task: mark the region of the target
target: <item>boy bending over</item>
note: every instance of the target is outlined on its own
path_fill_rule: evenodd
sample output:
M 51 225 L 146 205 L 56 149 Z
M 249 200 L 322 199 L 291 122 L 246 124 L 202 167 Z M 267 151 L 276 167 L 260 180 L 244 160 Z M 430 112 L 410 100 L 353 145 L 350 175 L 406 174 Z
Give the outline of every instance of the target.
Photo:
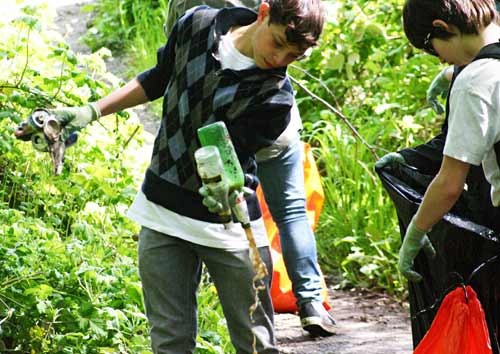
M 487 179 L 491 186 L 491 199 L 494 206 L 500 206 L 500 177 L 499 160 L 494 148 L 500 140 L 500 60 L 489 58 L 478 58 L 489 52 L 500 50 L 500 28 L 497 23 L 497 13 L 494 0 L 406 0 L 403 13 L 405 34 L 414 46 L 440 58 L 441 62 L 453 65 L 465 67 L 457 76 L 451 89 L 449 100 L 448 128 L 440 170 L 427 189 L 423 201 L 408 227 L 399 255 L 399 268 L 406 277 L 413 281 L 421 280 L 421 276 L 412 269 L 414 259 L 422 247 L 430 257 L 436 253 L 426 234 L 453 206 L 464 189 L 465 181 L 471 165 L 482 165 Z M 385 163 L 401 161 L 401 155 L 392 153 L 381 159 Z

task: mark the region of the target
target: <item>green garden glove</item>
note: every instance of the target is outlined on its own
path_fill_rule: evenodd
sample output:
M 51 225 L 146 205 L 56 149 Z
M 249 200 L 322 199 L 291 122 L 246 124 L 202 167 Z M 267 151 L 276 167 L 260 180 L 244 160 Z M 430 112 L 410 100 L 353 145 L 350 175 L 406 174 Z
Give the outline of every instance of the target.
M 32 134 L 38 131 L 44 131 L 48 132 L 46 121 L 33 119 L 37 111 L 42 111 L 47 112 L 51 115 L 50 128 L 51 133 L 59 129 L 58 139 L 65 142 L 71 134 L 86 127 L 90 123 L 96 119 L 100 118 L 101 114 L 99 109 L 95 103 L 90 103 L 81 107 L 71 107 L 49 110 L 43 109 L 39 110 L 35 110 L 30 119 L 20 124 L 14 133 L 17 139 L 26 141 L 30 140 Z M 44 115 L 38 115 L 39 116 L 44 117 Z
M 206 184 L 199 188 L 198 193 L 203 197 L 202 204 L 207 207 L 210 212 L 219 214 L 230 213 L 230 206 L 234 201 L 229 200 L 229 198 L 234 198 L 234 194 L 228 195 L 228 189 L 227 184 L 219 183 L 209 183 L 211 184 Z M 243 196 L 246 197 L 255 193 L 255 191 L 250 188 L 246 187 L 242 187 L 241 192 L 243 192 Z
M 99 109 L 95 103 L 90 103 L 86 105 L 79 107 L 70 107 L 51 110 L 50 111 L 63 128 L 62 139 L 65 140 L 74 132 L 78 131 L 84 128 L 89 124 L 95 120 L 100 119 L 101 114 Z
M 443 105 L 439 102 L 438 97 L 446 98 L 450 85 L 450 80 L 446 77 L 446 73 L 450 68 L 445 68 L 434 78 L 429 87 L 426 93 L 426 99 L 428 103 L 434 111 L 438 114 L 444 113 L 445 109 Z
M 411 281 L 417 282 L 422 280 L 422 276 L 413 270 L 412 269 L 415 258 L 421 249 L 423 249 L 426 255 L 430 258 L 434 258 L 436 254 L 435 250 L 430 240 L 426 234 L 428 231 L 419 230 L 414 223 L 413 217 L 407 229 L 399 254 L 398 268 L 405 277 Z
M 229 208 L 227 198 L 228 198 L 227 194 L 228 192 L 227 183 L 225 186 L 220 184 L 207 184 L 209 185 L 204 185 L 198 190 L 199 194 L 203 197 L 202 204 L 207 207 L 210 212 L 218 214 L 225 212 L 227 212 Z
M 74 107 L 51 110 L 43 109 L 38 109 L 34 110 L 28 119 L 20 123 L 14 133 L 15 137 L 20 140 L 32 142 L 34 148 L 39 151 L 49 152 L 52 160 L 55 176 L 62 173 L 65 152 L 66 148 L 74 144 L 77 140 L 77 136 L 76 132 L 100 117 L 100 111 L 94 102 L 82 107 Z
M 404 158 L 401 154 L 394 152 L 392 152 L 385 155 L 381 158 L 375 163 L 375 168 L 380 169 L 388 165 L 392 165 L 397 163 L 401 164 L 405 164 L 406 162 Z

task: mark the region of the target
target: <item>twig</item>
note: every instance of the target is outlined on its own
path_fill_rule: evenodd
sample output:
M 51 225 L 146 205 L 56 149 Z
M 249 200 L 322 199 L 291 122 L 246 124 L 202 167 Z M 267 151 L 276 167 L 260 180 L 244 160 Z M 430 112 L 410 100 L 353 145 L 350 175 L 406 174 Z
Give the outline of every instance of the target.
M 136 134 L 138 131 L 140 127 L 139 125 L 138 125 L 130 136 L 127 140 L 123 146 L 123 150 L 125 150 L 125 149 Z
M 52 96 L 52 100 L 56 99 L 56 98 L 60 92 L 62 88 L 63 82 L 62 77 L 64 73 L 65 64 L 64 60 L 60 61 L 62 62 L 61 70 L 59 78 L 59 85 L 55 94 Z
M 0 303 L 2 303 L 2 304 L 5 308 L 9 308 L 8 304 L 0 297 Z
M 291 80 L 295 83 L 301 88 L 310 96 L 320 102 L 341 119 L 349 128 L 355 137 L 357 138 L 367 147 L 378 161 L 379 157 L 374 148 L 369 144 L 365 140 L 356 129 L 348 119 L 341 112 L 326 101 L 322 98 L 315 94 L 311 91 L 304 85 L 294 78 L 290 76 Z
M 7 287 L 26 280 L 31 280 L 39 278 L 43 273 L 42 272 L 38 272 L 36 273 L 22 277 L 16 277 L 8 279 L 4 281 L 0 284 L 0 290 L 3 290 L 7 288 Z
M 28 28 L 27 40 L 26 45 L 26 58 L 24 67 L 20 77 L 16 85 L 15 85 L 16 87 L 20 85 L 23 80 L 28 66 L 29 60 L 29 39 L 31 30 Z
M 329 88 L 324 81 L 317 77 L 313 75 L 308 71 L 294 64 L 290 64 L 289 67 L 290 67 L 301 72 L 307 76 L 313 79 L 319 83 L 326 91 L 335 102 L 336 106 L 339 107 L 338 101 L 337 100 L 334 94 Z
M 48 95 L 42 91 L 28 87 L 25 85 L 11 85 L 7 84 L 5 85 L 0 85 L 0 89 L 15 89 L 19 90 L 38 96 L 44 100 L 49 104 L 53 103 L 52 102 L 51 100 L 52 98 Z M 69 102 L 58 98 L 55 98 L 55 102 L 56 101 L 63 104 L 67 106 L 73 105 Z

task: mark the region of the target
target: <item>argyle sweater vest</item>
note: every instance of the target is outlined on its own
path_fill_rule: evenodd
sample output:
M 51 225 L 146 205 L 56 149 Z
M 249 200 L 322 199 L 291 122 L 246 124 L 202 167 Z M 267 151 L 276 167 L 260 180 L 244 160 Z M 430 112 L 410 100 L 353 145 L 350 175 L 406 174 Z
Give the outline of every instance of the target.
M 218 215 L 209 212 L 197 191 L 201 186 L 201 181 L 197 174 L 194 153 L 200 146 L 197 136 L 197 128 L 217 121 L 225 121 L 243 169 L 247 173 L 255 173 L 254 153 L 260 149 L 271 145 L 286 127 L 290 119 L 290 111 L 293 101 L 293 91 L 285 68 L 265 70 L 254 68 L 240 71 L 222 70 L 217 55 L 218 44 L 221 37 L 233 26 L 250 24 L 256 20 L 256 13 L 246 8 L 226 8 L 219 10 L 201 6 L 189 11 L 175 24 L 167 44 L 158 50 L 156 66 L 140 74 L 138 79 L 150 100 L 163 97 L 163 112 L 161 124 L 155 141 L 150 165 L 141 189 L 149 200 L 179 214 L 200 220 L 217 223 L 221 221 Z M 247 199 L 251 221 L 261 216 L 256 196 Z

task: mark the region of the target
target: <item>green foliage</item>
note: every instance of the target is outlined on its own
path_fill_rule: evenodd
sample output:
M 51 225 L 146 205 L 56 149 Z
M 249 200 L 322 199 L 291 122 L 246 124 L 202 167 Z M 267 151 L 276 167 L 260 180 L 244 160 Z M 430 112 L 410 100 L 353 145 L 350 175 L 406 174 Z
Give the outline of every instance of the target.
M 115 116 L 89 128 L 89 135 L 79 134 L 79 144 L 67 150 L 64 173 L 58 177 L 52 176 L 48 154 L 35 152 L 30 143 L 15 141 L 12 133 L 16 124 L 27 117 L 34 108 L 81 104 L 99 98 L 111 89 L 94 77 L 103 75 L 104 64 L 99 53 L 83 57 L 76 56 L 50 28 L 50 17 L 38 8 L 18 8 L 17 17 L 0 21 L 1 42 L 0 47 L 0 135 L 3 143 L 0 147 L 0 318 L 0 348 L 11 351 L 41 353 L 149 353 L 148 325 L 143 312 L 140 282 L 137 273 L 135 243 L 131 237 L 138 229 L 125 216 L 126 207 L 130 204 L 143 166 L 135 157 L 124 159 L 123 155 L 139 149 L 142 139 L 135 139 L 126 144 L 137 125 L 125 125 Z
M 218 301 L 217 293 L 214 285 L 211 281 L 207 273 L 203 273 L 199 296 L 198 297 L 198 315 L 199 331 L 197 339 L 196 354 L 225 354 L 236 353 L 230 341 L 226 321 L 223 314 L 222 309 Z
M 75 55 L 52 29 L 51 15 L 41 8 L 15 7 L 16 11 L 10 18 L 0 20 L 0 186 L 0 327 L 0 351 L 40 353 L 150 353 L 149 327 L 144 314 L 141 285 L 138 277 L 136 243 L 132 237 L 139 228 L 124 215 L 140 184 L 149 154 L 148 147 L 143 146 L 144 136 L 135 116 L 124 123 L 125 114 L 103 118 L 80 133 L 77 145 L 67 150 L 63 173 L 59 176 L 52 175 L 49 155 L 35 151 L 30 144 L 15 140 L 12 133 L 17 123 L 27 118 L 35 107 L 76 106 L 102 97 L 114 88 L 101 81 L 120 82 L 106 72 L 102 57 L 108 53 L 102 49 L 91 55 Z M 199 293 L 201 326 L 196 351 L 202 353 L 233 353 L 221 309 L 217 303 L 214 287 L 205 278 Z
M 103 119 L 101 125 L 96 123 L 78 138 L 80 143 L 68 150 L 63 175 L 52 177 L 48 155 L 34 152 L 30 144 L 14 141 L 12 134 L 14 127 L 36 107 L 73 106 L 100 98 L 112 89 L 99 79 L 107 76 L 102 58 L 107 52 L 102 49 L 89 56 L 76 56 L 50 27 L 50 17 L 38 8 L 26 7 L 23 11 L 0 20 L 0 238 L 0 350 L 42 353 L 149 353 L 148 327 L 143 312 L 140 284 L 137 273 L 135 245 L 131 238 L 138 228 L 123 215 L 134 195 L 144 168 L 144 152 L 134 124 L 123 124 L 120 116 Z M 326 203 L 317 232 L 320 259 L 324 272 L 341 275 L 342 285 L 381 288 L 399 295 L 404 293 L 403 282 L 395 267 L 400 238 L 394 208 L 373 170 L 375 156 L 424 141 L 435 134 L 442 121 L 425 104 L 425 90 L 439 68 L 435 60 L 411 48 L 404 37 L 401 27 L 400 0 L 345 0 L 328 2 L 329 18 L 319 47 L 310 58 L 289 71 L 297 81 L 341 111 L 369 145 L 363 144 L 338 117 L 297 86 L 297 98 L 304 122 L 304 138 L 312 144 L 323 179 Z M 101 0 L 96 7 L 97 14 L 87 41 L 96 49 L 104 45 L 125 50 L 140 59 L 136 72 L 152 64 L 156 50 L 165 40 L 161 30 L 167 6 L 165 1 Z M 201 328 L 197 340 L 197 353 L 234 353 L 213 286 L 204 275 L 199 295 Z
M 306 129 L 310 132 L 312 141 L 316 146 L 315 150 L 318 166 L 321 172 L 326 203 L 317 232 L 320 259 L 323 270 L 341 276 L 343 286 L 355 286 L 369 288 L 382 288 L 390 291 L 402 289 L 401 279 L 395 269 L 396 253 L 399 245 L 397 235 L 396 216 L 392 205 L 382 193 L 378 178 L 372 169 L 369 161 L 373 158 L 370 151 L 347 133 L 339 123 L 331 123 L 332 117 L 330 112 L 320 111 L 323 119 L 313 124 L 306 124 Z
M 96 50 L 102 47 L 106 47 L 121 53 L 126 52 L 133 62 L 137 71 L 148 68 L 154 64 L 156 59 L 156 49 L 167 41 L 163 31 L 163 26 L 165 22 L 168 5 L 168 0 L 144 0 L 140 1 L 132 0 L 102 0 L 93 5 L 86 5 L 86 11 L 95 11 L 97 15 L 92 22 L 88 32 L 83 38 L 92 50 Z

